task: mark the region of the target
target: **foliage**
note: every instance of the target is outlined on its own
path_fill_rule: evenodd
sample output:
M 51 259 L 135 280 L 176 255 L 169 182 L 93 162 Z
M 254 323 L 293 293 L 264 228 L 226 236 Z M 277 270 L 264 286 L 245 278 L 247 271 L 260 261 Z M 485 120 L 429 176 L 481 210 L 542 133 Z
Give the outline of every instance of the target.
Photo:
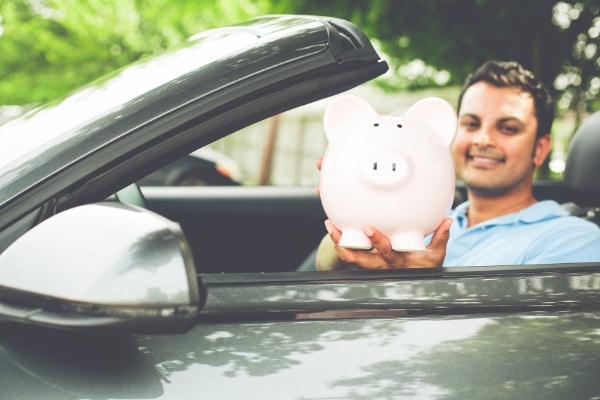
M 277 5 L 281 11 L 335 15 L 353 21 L 373 37 L 377 38 L 384 53 L 388 54 L 395 73 L 390 82 L 393 87 L 411 89 L 439 84 L 462 84 L 468 73 L 488 59 L 516 60 L 531 70 L 558 93 L 563 94 L 561 106 L 586 111 L 600 109 L 598 94 L 600 90 L 600 6 L 593 0 L 503 0 L 329 0 L 300 2 L 293 0 L 280 0 Z M 422 71 L 420 77 L 411 76 L 415 71 Z M 450 72 L 446 75 L 440 74 L 439 70 Z
M 470 71 L 487 59 L 515 59 L 531 69 L 559 94 L 561 107 L 583 113 L 599 109 L 600 75 L 600 8 L 595 0 L 339 0 L 279 0 L 275 2 L 246 0 L 214 2 L 209 0 L 95 0 L 14 0 L 0 3 L 0 91 L 0 104 L 23 104 L 48 100 L 125 64 L 175 45 L 197 31 L 219 25 L 238 22 L 255 15 L 267 13 L 303 13 L 336 16 L 352 20 L 374 38 L 389 61 L 393 71 L 381 84 L 391 90 L 413 90 L 428 87 L 461 84 Z
M 169 1 L 165 0 L 32 0 L 15 0 L 0 3 L 0 74 L 3 78 L 0 82 L 0 104 L 25 104 L 53 99 L 70 90 L 128 63 L 175 45 L 198 31 L 225 23 L 233 23 L 263 12 L 264 2 L 241 0 L 224 4 L 220 2 L 188 0 Z

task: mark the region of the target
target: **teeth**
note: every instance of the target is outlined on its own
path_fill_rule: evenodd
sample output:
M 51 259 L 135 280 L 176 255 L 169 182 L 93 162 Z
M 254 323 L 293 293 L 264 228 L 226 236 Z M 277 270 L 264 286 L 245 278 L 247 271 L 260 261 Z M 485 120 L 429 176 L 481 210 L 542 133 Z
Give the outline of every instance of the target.
M 489 163 L 498 163 L 502 161 L 500 160 L 491 158 L 476 156 L 470 156 L 471 160 L 478 162 Z

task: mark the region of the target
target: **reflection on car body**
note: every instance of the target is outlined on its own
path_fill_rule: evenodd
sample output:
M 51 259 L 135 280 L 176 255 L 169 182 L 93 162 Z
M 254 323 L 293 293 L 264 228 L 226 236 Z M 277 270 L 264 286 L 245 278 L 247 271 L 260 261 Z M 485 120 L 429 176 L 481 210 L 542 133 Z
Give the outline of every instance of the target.
M 2 145 L 0 167 L 0 377 L 3 399 L 33 398 L 54 399 L 112 398 L 179 399 L 200 395 L 213 399 L 250 398 L 557 398 L 592 398 L 600 396 L 597 372 L 600 365 L 600 264 L 444 268 L 436 270 L 296 272 L 297 267 L 324 235 L 324 213 L 314 188 L 222 186 L 128 186 L 149 174 L 231 132 L 294 107 L 347 90 L 386 72 L 387 66 L 358 27 L 336 18 L 300 16 L 269 16 L 201 36 L 181 48 L 114 74 L 55 104 L 40 108 L 0 126 L 0 142 L 7 143 L 20 134 L 14 153 Z M 538 182 L 534 189 L 539 197 L 575 202 L 582 207 L 598 207 L 597 195 L 562 183 Z

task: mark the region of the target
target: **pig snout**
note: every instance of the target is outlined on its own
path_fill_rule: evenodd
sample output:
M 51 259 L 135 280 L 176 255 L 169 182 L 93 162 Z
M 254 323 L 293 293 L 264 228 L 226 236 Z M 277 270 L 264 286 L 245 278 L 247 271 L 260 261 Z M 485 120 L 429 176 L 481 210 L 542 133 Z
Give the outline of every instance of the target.
M 358 166 L 358 173 L 362 180 L 368 184 L 380 187 L 393 187 L 401 183 L 408 174 L 409 166 L 406 158 L 399 154 L 395 153 L 380 153 L 380 154 L 368 156 L 362 159 Z

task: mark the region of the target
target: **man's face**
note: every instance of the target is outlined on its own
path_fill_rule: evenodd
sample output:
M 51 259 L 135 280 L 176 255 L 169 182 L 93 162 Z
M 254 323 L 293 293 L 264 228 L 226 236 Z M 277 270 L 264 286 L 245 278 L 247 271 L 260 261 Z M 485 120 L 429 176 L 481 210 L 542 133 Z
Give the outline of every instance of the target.
M 452 152 L 456 171 L 471 192 L 480 196 L 492 197 L 530 189 L 535 167 L 542 164 L 548 152 L 550 144 L 549 136 L 536 140 L 537 120 L 532 96 L 516 88 L 506 87 L 499 88 L 485 82 L 478 82 L 467 89 L 463 96 L 459 117 L 458 129 L 452 147 Z

